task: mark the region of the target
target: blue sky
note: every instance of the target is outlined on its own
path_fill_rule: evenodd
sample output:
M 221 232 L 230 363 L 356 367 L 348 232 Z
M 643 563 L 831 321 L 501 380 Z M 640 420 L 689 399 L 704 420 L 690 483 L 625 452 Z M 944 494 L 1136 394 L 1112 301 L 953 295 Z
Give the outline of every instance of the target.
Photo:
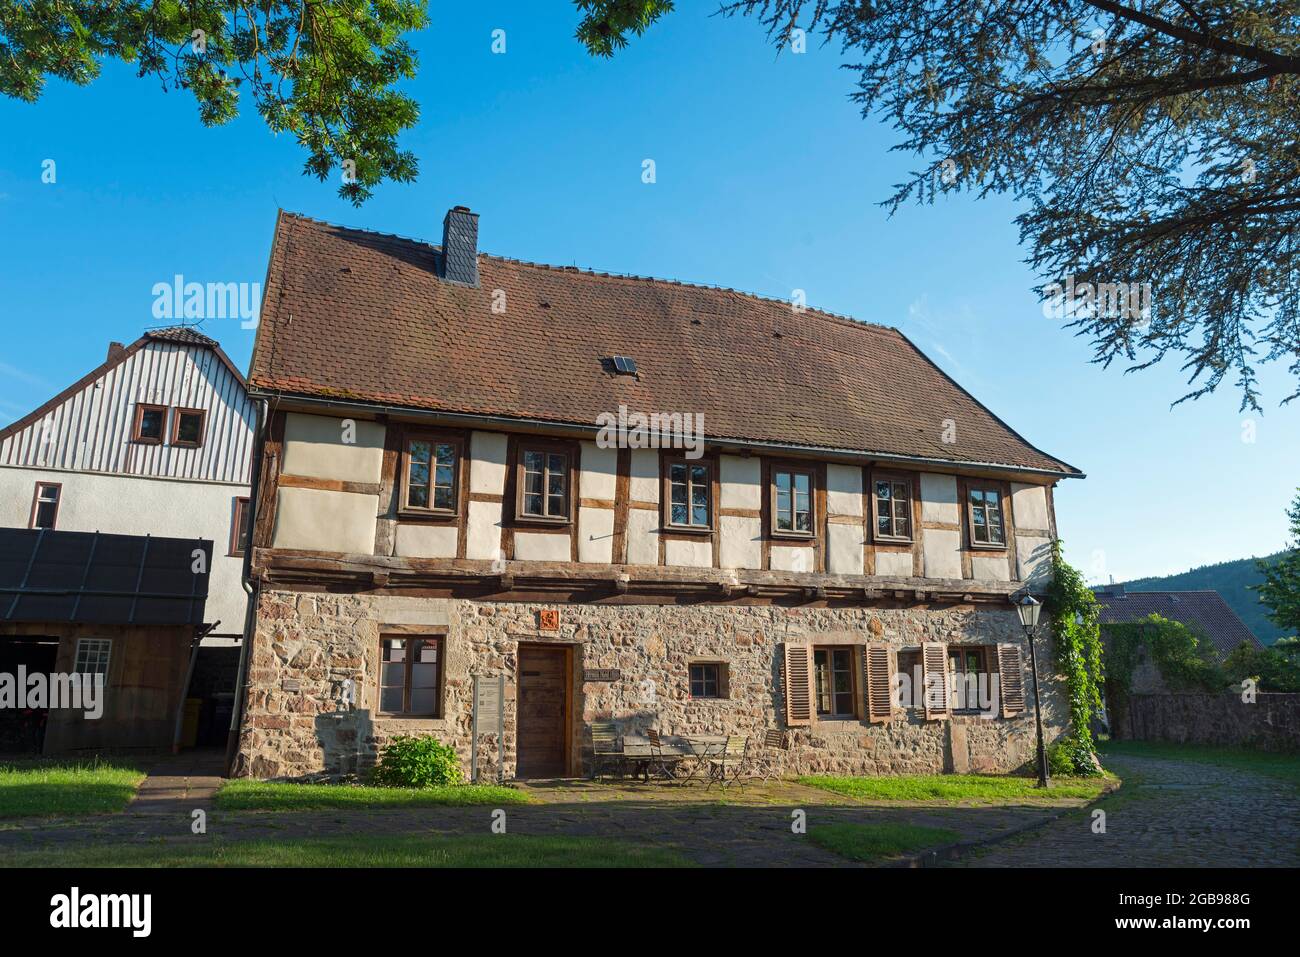
M 482 250 L 537 261 L 716 284 L 783 298 L 803 288 L 811 305 L 898 327 L 975 396 L 1035 444 L 1089 473 L 1057 489 L 1059 527 L 1070 557 L 1093 581 L 1158 574 L 1279 549 L 1286 543 L 1284 509 L 1300 484 L 1300 404 L 1276 406 L 1292 386 L 1281 368 L 1264 374 L 1265 415 L 1242 414 L 1232 391 L 1169 409 L 1185 389 L 1176 363 L 1130 376 L 1090 365 L 1087 344 L 1044 317 L 1014 226 L 1010 200 L 957 198 L 887 216 L 878 204 L 918 161 L 890 150 L 896 134 L 847 100 L 853 80 L 832 48 L 776 57 L 756 22 L 715 17 L 704 4 L 688 3 L 612 61 L 591 60 L 572 38 L 578 17 L 568 3 L 432 3 L 432 26 L 416 38 L 422 74 L 408 87 L 422 105 L 422 121 L 402 142 L 421 159 L 418 183 L 385 186 L 359 211 L 336 197 L 335 186 L 301 176 L 304 155 L 290 138 L 272 138 L 251 109 L 223 129 L 202 128 L 192 98 L 113 64 L 87 89 L 52 82 L 37 105 L 0 102 L 0 308 L 5 330 L 0 355 L 0 420 L 16 419 L 103 360 L 108 340 L 130 341 L 153 324 L 151 288 L 178 273 L 201 282 L 262 282 L 277 206 L 334 222 L 438 241 L 445 209 L 459 202 L 479 211 Z M 231 319 L 203 326 L 246 368 L 254 335 Z M 506 30 L 506 54 L 491 53 L 492 30 Z M 642 183 L 642 160 L 655 160 L 657 183 Z M 56 162 L 57 182 L 42 184 L 42 162 Z

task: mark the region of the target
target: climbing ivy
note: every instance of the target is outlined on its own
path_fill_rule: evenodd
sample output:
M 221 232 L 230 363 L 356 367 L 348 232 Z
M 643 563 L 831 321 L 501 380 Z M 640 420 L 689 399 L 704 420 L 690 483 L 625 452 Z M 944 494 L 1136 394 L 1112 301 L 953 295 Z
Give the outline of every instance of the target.
M 1184 624 L 1153 614 L 1139 621 L 1106 625 L 1107 647 L 1107 688 L 1112 697 L 1128 694 L 1131 690 L 1132 678 L 1143 648 L 1171 691 L 1220 691 L 1227 681 L 1221 669 L 1209 656 L 1210 645 Z
M 1091 718 L 1102 706 L 1101 692 L 1103 677 L 1098 602 L 1080 572 L 1064 560 L 1059 539 L 1052 546 L 1052 573 L 1045 597 L 1044 610 L 1049 619 L 1054 640 L 1056 670 L 1065 678 L 1068 695 L 1072 728 L 1071 747 L 1075 774 L 1095 773 L 1095 745 L 1091 731 Z

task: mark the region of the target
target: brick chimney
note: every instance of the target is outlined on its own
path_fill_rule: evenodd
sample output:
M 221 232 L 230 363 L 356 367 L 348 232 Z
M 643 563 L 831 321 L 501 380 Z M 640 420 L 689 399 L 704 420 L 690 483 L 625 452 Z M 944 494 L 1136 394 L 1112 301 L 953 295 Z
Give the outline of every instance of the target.
M 475 287 L 479 285 L 477 252 L 478 215 L 465 206 L 455 206 L 448 211 L 444 219 L 442 267 L 442 276 L 444 280 Z
M 125 347 L 121 342 L 111 341 L 108 346 L 107 361 L 111 361 L 118 357 L 121 353 L 125 351 Z

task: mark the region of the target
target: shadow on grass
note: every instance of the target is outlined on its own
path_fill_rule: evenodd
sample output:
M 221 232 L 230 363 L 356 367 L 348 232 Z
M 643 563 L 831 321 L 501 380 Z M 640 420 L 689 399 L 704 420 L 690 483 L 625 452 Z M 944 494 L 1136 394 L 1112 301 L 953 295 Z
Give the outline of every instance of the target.
M 303 811 L 310 810 L 490 805 L 499 806 L 532 803 L 527 794 L 515 788 L 485 785 L 460 785 L 425 788 L 388 788 L 358 785 L 273 782 L 237 779 L 225 781 L 215 797 L 216 806 L 223 810 L 239 811 L 256 810 Z
M 958 832 L 950 829 L 904 824 L 842 824 L 815 825 L 809 829 L 808 837 L 814 844 L 847 859 L 867 863 L 879 863 L 906 853 L 953 843 L 962 837 Z
M 426 836 L 378 837 L 356 834 L 346 837 L 191 843 L 74 847 L 56 852 L 26 851 L 4 855 L 4 867 L 309 867 L 313 868 L 358 867 L 410 868 L 669 868 L 693 866 L 689 860 L 671 848 L 606 838 L 509 835 Z

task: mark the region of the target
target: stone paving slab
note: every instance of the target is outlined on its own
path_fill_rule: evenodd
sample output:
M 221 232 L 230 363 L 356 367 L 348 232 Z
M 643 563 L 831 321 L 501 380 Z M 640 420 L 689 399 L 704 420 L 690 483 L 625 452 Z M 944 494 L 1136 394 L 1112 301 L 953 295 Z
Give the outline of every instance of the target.
M 1300 791 L 1290 783 L 1262 774 L 1190 761 L 1129 756 L 1108 756 L 1106 765 L 1126 781 L 1125 788 L 1099 805 L 1105 813 L 1105 833 L 1094 832 L 1091 812 L 1069 814 L 1033 832 L 981 850 L 953 866 L 1014 868 L 1025 867 L 1292 867 L 1300 865 Z

